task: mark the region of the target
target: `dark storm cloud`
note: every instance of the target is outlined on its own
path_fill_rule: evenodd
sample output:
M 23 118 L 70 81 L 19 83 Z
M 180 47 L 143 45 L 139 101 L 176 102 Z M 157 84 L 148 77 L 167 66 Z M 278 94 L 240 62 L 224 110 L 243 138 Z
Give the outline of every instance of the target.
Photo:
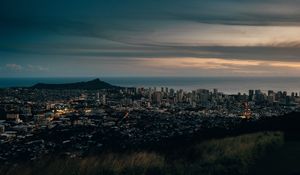
M 193 0 L 182 1 L 166 0 L 112 0 L 108 1 L 102 0 L 92 0 L 88 1 L 76 0 L 67 0 L 63 1 L 55 0 L 29 0 L 25 1 L 7 0 L 1 2 L 0 12 L 2 20 L 6 19 L 18 19 L 25 24 L 33 19 L 51 23 L 56 21 L 51 21 L 51 19 L 58 20 L 66 20 L 63 22 L 68 22 L 67 20 L 98 22 L 97 24 L 104 22 L 126 20 L 160 20 L 177 19 L 197 21 L 203 23 L 232 24 L 247 25 L 266 25 L 299 24 L 300 10 L 300 0 L 251 0 L 213 0 L 209 1 Z
M 173 14 L 174 17 L 181 20 L 188 20 L 197 22 L 202 23 L 217 24 L 234 25 L 246 25 L 269 26 L 276 25 L 280 26 L 299 25 L 300 13 L 300 1 L 296 0 L 295 1 L 291 0 L 284 1 L 280 0 L 254 0 L 250 1 L 244 0 L 228 0 L 224 1 L 220 0 L 218 1 L 209 1 L 205 3 L 199 3 L 190 10 L 188 10 Z
M 32 55 L 37 56 L 47 64 L 52 60 L 46 59 L 50 56 L 61 59 L 60 64 L 67 64 L 72 58 L 65 59 L 68 56 L 102 58 L 109 57 L 112 62 L 125 64 L 134 58 L 185 58 L 183 57 L 238 59 L 245 60 L 249 59 L 256 60 L 299 61 L 300 45 L 295 37 L 295 41 L 273 42 L 266 44 L 232 46 L 220 44 L 199 44 L 195 43 L 189 44 L 185 42 L 159 41 L 153 37 L 161 31 L 166 30 L 166 36 L 172 38 L 187 32 L 183 29 L 176 33 L 169 32 L 169 30 L 190 23 L 201 26 L 197 30 L 202 31 L 201 24 L 209 24 L 213 28 L 225 26 L 238 26 L 249 27 L 253 26 L 266 27 L 278 26 L 283 27 L 300 27 L 300 0 L 211 0 L 207 1 L 201 0 L 93 0 L 86 1 L 80 0 L 29 0 L 25 1 L 15 0 L 2 0 L 0 4 L 0 56 L 3 62 L 2 67 L 9 63 L 7 60 L 13 60 L 11 65 L 25 60 L 36 61 L 36 56 L 33 60 Z M 15 53 L 19 57 L 12 57 Z M 239 36 L 231 40 L 239 39 Z M 216 37 L 211 34 L 211 38 Z M 219 33 L 224 32 L 220 29 Z
M 300 49 L 300 43 L 296 42 L 278 43 L 271 43 L 270 45 L 248 46 L 190 46 L 183 43 L 181 44 L 176 43 L 158 44 L 141 44 L 137 45 L 133 44 L 127 44 L 115 42 L 110 42 L 106 40 L 96 40 L 97 42 L 86 41 L 82 40 L 81 42 L 74 42 L 70 40 L 69 43 L 61 42 L 63 43 L 55 42 L 44 44 L 28 44 L 15 47 L 17 45 L 3 45 L 2 50 L 8 52 L 23 54 L 34 54 L 60 57 L 58 56 L 72 56 L 95 57 L 95 58 L 106 57 L 117 58 L 127 60 L 124 58 L 172 58 L 176 57 L 181 58 L 187 57 L 202 58 L 217 58 L 230 59 L 253 60 L 295 61 L 299 61 Z M 74 39 L 77 41 L 81 39 Z

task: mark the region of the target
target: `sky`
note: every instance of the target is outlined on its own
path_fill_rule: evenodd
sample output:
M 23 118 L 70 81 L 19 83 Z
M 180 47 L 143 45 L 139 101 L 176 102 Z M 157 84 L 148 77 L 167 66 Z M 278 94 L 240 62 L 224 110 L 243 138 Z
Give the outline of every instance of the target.
M 96 77 L 107 76 L 187 76 L 200 77 L 215 76 L 219 77 L 228 76 L 300 76 L 300 0 L 176 0 L 28 0 L 24 1 L 16 0 L 0 0 L 0 77 L 80 77 L 91 76 Z

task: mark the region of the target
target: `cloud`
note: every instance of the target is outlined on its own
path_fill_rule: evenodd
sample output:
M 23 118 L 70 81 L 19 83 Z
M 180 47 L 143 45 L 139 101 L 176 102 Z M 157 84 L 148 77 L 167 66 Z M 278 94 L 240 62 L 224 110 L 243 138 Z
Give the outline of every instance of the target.
M 222 76 L 226 75 L 235 76 L 262 76 L 260 75 L 269 76 L 279 76 L 290 75 L 295 76 L 300 73 L 300 62 L 269 61 L 247 60 L 238 60 L 234 59 L 228 60 L 229 59 L 209 58 L 203 58 L 199 59 L 195 58 L 174 58 L 166 59 L 156 58 L 154 59 L 144 59 L 140 63 L 142 67 L 155 70 L 162 70 L 166 73 L 171 74 L 181 75 L 188 74 L 189 76 L 196 75 L 201 76 L 205 75 L 216 76 Z
M 232 0 L 222 1 L 224 0 L 213 0 L 206 2 L 199 2 L 194 1 L 194 7 L 192 7 L 188 10 L 179 11 L 174 13 L 173 16 L 177 19 L 187 21 L 192 21 L 202 23 L 215 24 L 234 25 L 257 26 L 299 26 L 300 10 L 300 2 L 291 0 L 284 1 L 276 0 L 262 0 L 258 1 L 254 0 L 250 1 Z
M 67 72 L 81 74 L 87 74 L 98 66 L 110 74 L 117 72 L 122 75 L 123 73 L 132 74 L 136 71 L 143 74 L 153 75 L 151 71 L 176 73 L 175 69 L 167 65 L 163 67 L 136 67 L 144 62 L 149 64 L 149 59 L 170 62 L 176 58 L 178 62 L 174 67 L 179 66 L 180 70 L 190 75 L 199 71 L 203 74 L 214 74 L 213 70 L 219 70 L 218 74 L 234 74 L 238 72 L 245 72 L 261 73 L 272 72 L 275 67 L 283 71 L 288 71 L 294 68 L 288 62 L 296 63 L 300 61 L 300 32 L 300 1 L 296 0 L 225 0 L 216 0 L 204 1 L 194 0 L 180 1 L 168 0 L 160 1 L 138 0 L 116 0 L 104 1 L 92 0 L 87 2 L 79 0 L 72 1 L 46 0 L 42 1 L 34 0 L 22 1 L 13 0 L 0 3 L 0 54 L 2 65 L 8 64 L 3 69 L 13 71 L 31 72 L 50 72 L 57 69 L 61 69 L 60 74 Z M 234 65 L 232 60 L 261 62 L 276 61 L 281 62 L 265 65 Z M 181 60 L 187 58 L 199 59 L 193 62 Z M 74 65 L 72 70 L 65 70 L 70 65 Z M 201 70 L 196 70 L 202 64 Z M 19 64 L 9 64 L 14 62 Z M 89 62 L 95 63 L 93 66 Z
M 6 64 L 5 66 L 6 70 L 20 72 L 42 72 L 50 70 L 46 67 L 45 67 L 38 65 L 27 64 L 26 66 L 20 65 L 21 64 L 9 63 L 11 64 Z
M 36 72 L 42 72 L 50 70 L 49 69 L 49 68 L 38 65 L 34 65 L 28 64 L 26 68 L 28 72 L 29 71 Z
M 20 71 L 24 68 L 20 65 L 16 64 L 6 64 L 5 67 L 10 70 L 13 71 Z
M 248 46 L 201 46 L 175 43 L 140 45 L 137 46 L 133 45 L 127 45 L 101 44 L 93 43 L 87 44 L 83 38 L 81 43 L 74 43 L 43 45 L 27 45 L 20 48 L 9 48 L 10 51 L 26 54 L 36 54 L 45 56 L 46 55 L 54 57 L 58 57 L 73 56 L 73 58 L 67 58 L 74 61 L 75 57 L 91 58 L 114 63 L 118 60 L 119 63 L 126 64 L 127 58 L 163 58 L 167 59 L 177 57 L 186 58 L 184 57 L 205 58 L 236 59 L 245 60 L 262 60 L 285 61 L 300 61 L 300 50 L 299 44 L 295 42 L 289 43 L 272 43 L 268 45 Z M 107 58 L 109 59 L 102 59 Z

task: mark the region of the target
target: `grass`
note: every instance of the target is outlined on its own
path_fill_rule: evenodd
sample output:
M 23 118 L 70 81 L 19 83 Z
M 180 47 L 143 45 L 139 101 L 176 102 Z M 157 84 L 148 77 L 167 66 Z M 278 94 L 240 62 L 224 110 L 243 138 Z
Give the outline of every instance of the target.
M 266 132 L 262 133 L 250 134 L 240 136 L 214 140 L 206 141 L 191 147 L 190 154 L 192 154 L 193 158 L 191 158 L 192 162 L 186 163 L 185 169 L 189 170 L 183 174 L 197 174 L 197 172 L 201 174 L 246 174 L 259 158 L 263 156 L 267 153 L 283 145 L 284 141 L 283 133 L 278 132 Z
M 48 175 L 52 174 L 59 175 L 117 175 L 122 174 L 127 175 L 158 175 L 162 174 L 171 175 L 184 175 L 203 174 L 207 175 L 222 174 L 246 174 L 258 159 L 267 153 L 281 146 L 284 141 L 283 134 L 279 132 L 264 132 L 260 133 L 250 134 L 220 139 L 216 139 L 194 144 L 183 150 L 171 150 L 171 153 L 166 154 L 154 152 L 144 151 L 120 153 L 107 152 L 99 155 L 94 155 L 83 158 L 70 158 L 48 157 L 40 161 L 7 167 L 0 168 L 0 175 Z
M 277 150 L 273 153 L 266 156 L 265 156 L 257 162 L 255 168 L 251 169 L 251 174 L 260 175 L 272 174 L 273 175 L 280 175 L 284 174 L 291 175 L 299 175 L 300 173 L 300 168 L 299 164 L 300 156 L 300 141 L 298 140 L 290 140 L 286 139 L 284 146 Z

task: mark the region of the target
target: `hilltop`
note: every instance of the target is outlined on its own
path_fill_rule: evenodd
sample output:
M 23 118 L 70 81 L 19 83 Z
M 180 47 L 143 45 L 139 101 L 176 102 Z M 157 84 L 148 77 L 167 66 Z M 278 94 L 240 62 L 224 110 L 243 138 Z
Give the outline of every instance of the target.
M 54 84 L 40 83 L 36 84 L 30 88 L 37 89 L 79 89 L 90 90 L 109 89 L 121 89 L 124 87 L 115 86 L 103 81 L 102 81 L 98 78 L 93 80 L 85 82 L 66 83 L 64 84 Z

